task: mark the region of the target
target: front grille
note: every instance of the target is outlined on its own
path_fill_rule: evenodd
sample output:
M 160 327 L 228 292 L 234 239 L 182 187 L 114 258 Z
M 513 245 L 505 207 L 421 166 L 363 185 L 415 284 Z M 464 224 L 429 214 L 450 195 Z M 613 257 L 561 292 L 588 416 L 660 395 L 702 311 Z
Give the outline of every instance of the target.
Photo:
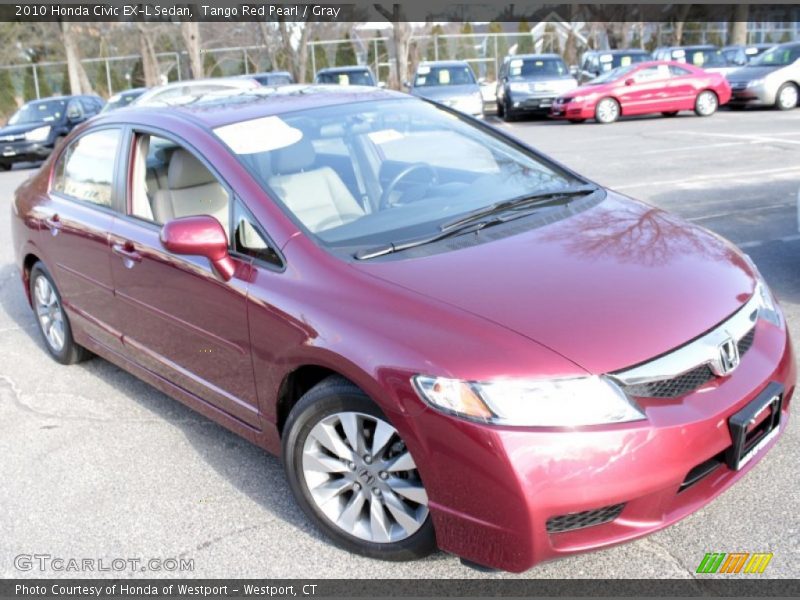
M 702 365 L 690 371 L 674 378 L 640 384 L 627 386 L 623 388 L 630 396 L 653 398 L 673 398 L 687 394 L 697 389 L 715 377 L 708 365 Z
M 689 371 L 672 378 L 657 380 L 639 384 L 623 385 L 622 389 L 631 396 L 643 398 L 672 398 L 679 397 L 694 391 L 715 378 L 714 374 L 707 364 L 703 364 Z M 752 327 L 737 343 L 740 358 L 744 356 L 753 345 L 756 327 Z
M 546 526 L 548 533 L 559 533 L 598 525 L 612 521 L 618 517 L 626 504 L 623 503 L 597 509 L 575 513 L 565 514 L 548 519 Z

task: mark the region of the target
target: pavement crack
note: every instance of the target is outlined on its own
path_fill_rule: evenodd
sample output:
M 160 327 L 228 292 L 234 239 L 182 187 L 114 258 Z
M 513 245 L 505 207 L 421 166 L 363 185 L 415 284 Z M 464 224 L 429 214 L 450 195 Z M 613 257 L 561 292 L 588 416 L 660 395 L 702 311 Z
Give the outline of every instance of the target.
M 645 538 L 639 541 L 643 548 L 653 554 L 659 555 L 670 563 L 680 571 L 687 573 L 694 582 L 693 584 L 699 592 L 703 592 L 702 588 L 699 584 L 699 581 L 693 571 L 685 566 L 680 559 L 670 549 L 658 542 L 650 538 Z
M 179 558 L 185 557 L 192 551 L 196 552 L 199 551 L 204 550 L 216 544 L 229 538 L 237 536 L 241 534 L 256 530 L 269 524 L 269 521 L 265 521 L 233 530 L 208 539 L 200 543 L 191 551 L 184 551 L 178 554 Z

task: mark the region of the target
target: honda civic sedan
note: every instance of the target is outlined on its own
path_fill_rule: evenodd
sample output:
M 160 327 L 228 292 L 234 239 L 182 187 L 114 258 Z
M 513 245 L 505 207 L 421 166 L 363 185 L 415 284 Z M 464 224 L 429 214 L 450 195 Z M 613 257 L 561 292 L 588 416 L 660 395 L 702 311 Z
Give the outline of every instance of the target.
M 731 88 L 723 74 L 709 72 L 689 64 L 663 61 L 650 61 L 617 68 L 556 99 L 551 110 L 552 117 L 578 123 L 594 118 L 598 123 L 607 124 L 615 122 L 621 116 L 661 113 L 665 116 L 676 116 L 680 111 L 692 110 L 699 116 L 705 117 L 714 114 L 720 106 L 728 102 L 731 96 Z
M 623 542 L 663 528 L 704 506 L 757 465 L 785 430 L 797 372 L 782 310 L 752 262 L 727 241 L 665 212 L 606 189 L 483 123 L 428 101 L 372 87 L 289 86 L 210 96 L 179 107 L 132 108 L 106 114 L 78 128 L 32 178 L 19 187 L 13 205 L 13 242 L 22 281 L 48 354 L 65 365 L 99 355 L 282 459 L 291 490 L 310 520 L 342 547 L 371 557 L 396 560 L 420 557 L 440 548 L 482 566 L 522 572 L 540 561 Z

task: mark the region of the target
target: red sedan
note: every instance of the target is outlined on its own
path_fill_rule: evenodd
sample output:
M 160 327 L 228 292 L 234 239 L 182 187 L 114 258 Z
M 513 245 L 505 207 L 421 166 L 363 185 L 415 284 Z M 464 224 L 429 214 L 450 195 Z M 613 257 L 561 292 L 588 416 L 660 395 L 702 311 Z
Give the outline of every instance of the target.
M 614 122 L 621 116 L 661 113 L 666 116 L 673 116 L 684 110 L 692 110 L 699 116 L 709 116 L 715 113 L 718 107 L 728 102 L 731 97 L 731 89 L 724 75 L 705 71 L 692 65 L 670 61 L 651 61 L 617 68 L 556 99 L 551 110 L 551 117 L 578 123 L 594 118 L 597 122 L 605 124 Z
M 797 373 L 784 315 L 753 263 L 731 244 L 697 226 L 597 185 L 486 124 L 418 98 L 369 87 L 293 86 L 204 97 L 176 108 L 120 108 L 79 127 L 15 194 L 12 236 L 20 278 L 40 331 L 43 349 L 64 365 L 99 355 L 270 452 L 281 454 L 291 491 L 310 520 L 342 547 L 371 557 L 398 560 L 423 556 L 438 547 L 481 565 L 520 572 L 540 561 L 622 542 L 658 530 L 703 507 L 761 461 L 786 427 Z

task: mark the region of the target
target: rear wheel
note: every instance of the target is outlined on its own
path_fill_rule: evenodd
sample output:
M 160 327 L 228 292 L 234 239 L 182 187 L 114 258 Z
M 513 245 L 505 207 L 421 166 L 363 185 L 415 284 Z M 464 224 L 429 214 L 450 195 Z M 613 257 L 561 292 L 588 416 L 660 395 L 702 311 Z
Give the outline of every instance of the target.
M 674 117 L 678 115 L 679 111 L 665 111 L 661 114 L 665 117 Z
M 509 101 L 507 97 L 504 101 L 503 112 L 503 117 L 506 122 L 510 122 L 516 120 L 516 114 L 514 113 Z
M 609 124 L 614 122 L 620 117 L 620 106 L 618 102 L 612 98 L 604 98 L 596 104 L 595 114 L 595 118 L 598 123 L 605 124 Z
M 505 113 L 504 104 L 501 102 L 497 102 L 496 105 L 497 113 L 498 117 L 503 118 Z
M 339 377 L 330 377 L 313 388 L 301 398 L 290 414 L 284 429 L 283 446 L 284 468 L 294 496 L 306 514 L 341 547 L 366 556 L 388 560 L 408 560 L 423 557 L 436 549 L 434 531 L 428 508 L 428 499 L 413 458 L 396 430 L 381 411 L 359 388 Z
M 701 91 L 696 98 L 694 111 L 699 116 L 704 117 L 713 115 L 716 111 L 718 107 L 718 99 L 715 93 L 709 90 Z
M 63 308 L 61 297 L 49 273 L 41 263 L 36 263 L 31 270 L 30 281 L 30 293 L 34 310 L 36 314 L 38 327 L 47 348 L 52 357 L 59 362 L 66 365 L 77 363 L 86 359 L 91 355 L 88 351 L 74 342 L 69 320 Z
M 776 107 L 781 110 L 789 110 L 795 108 L 798 104 L 798 87 L 792 83 L 784 83 L 779 89 L 776 95 Z

